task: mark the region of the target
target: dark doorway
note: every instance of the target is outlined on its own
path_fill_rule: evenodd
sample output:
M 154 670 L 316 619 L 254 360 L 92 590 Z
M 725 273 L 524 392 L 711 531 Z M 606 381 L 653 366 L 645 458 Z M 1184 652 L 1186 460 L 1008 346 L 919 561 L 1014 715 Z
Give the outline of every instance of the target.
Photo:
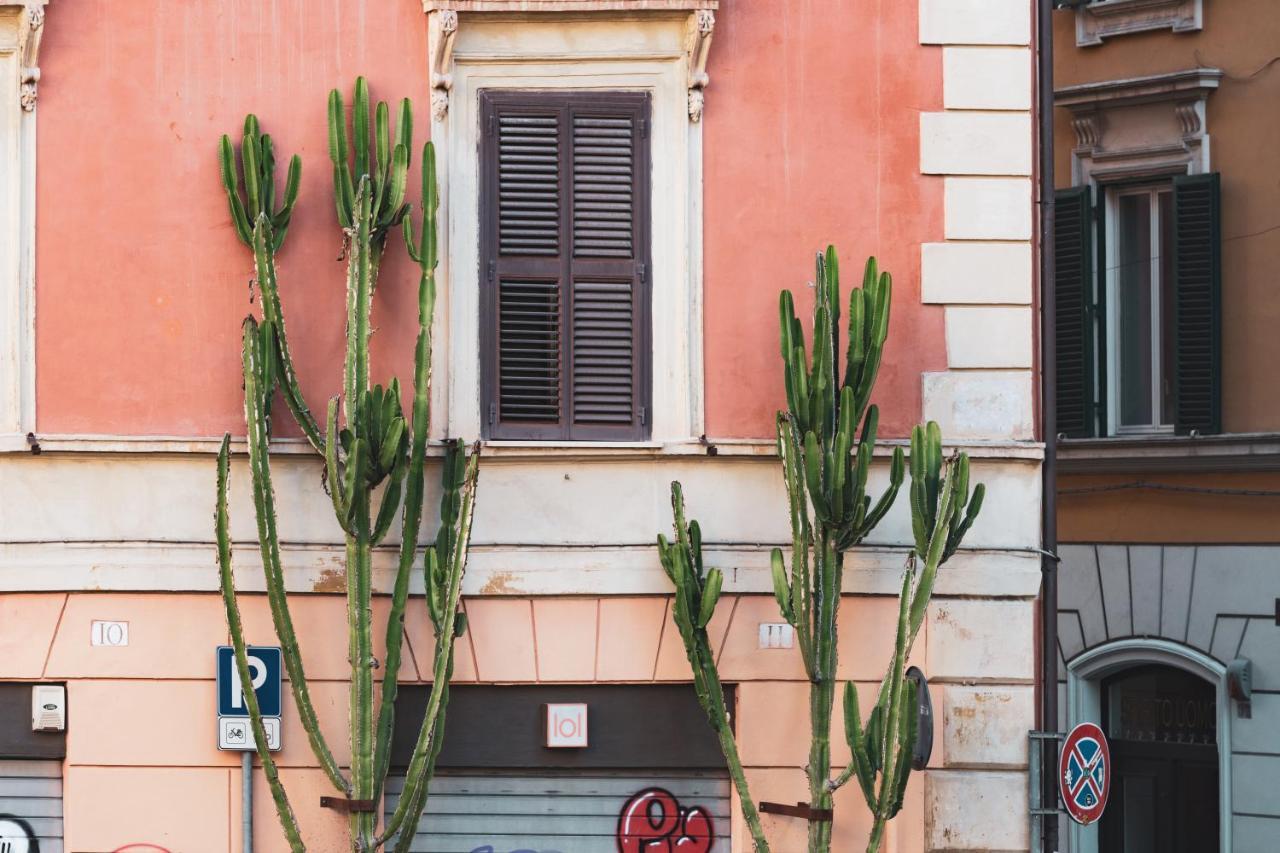
M 1219 797 L 1216 690 L 1212 684 L 1184 670 L 1162 665 L 1141 665 L 1109 677 L 1102 682 L 1104 728 L 1110 741 L 1114 770 L 1109 804 L 1100 822 L 1100 853 L 1217 853 L 1219 849 Z

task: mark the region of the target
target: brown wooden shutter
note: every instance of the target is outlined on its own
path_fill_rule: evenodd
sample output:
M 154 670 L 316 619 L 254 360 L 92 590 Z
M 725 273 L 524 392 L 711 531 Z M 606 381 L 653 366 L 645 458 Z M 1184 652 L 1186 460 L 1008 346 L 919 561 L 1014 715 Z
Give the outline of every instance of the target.
M 482 391 L 487 437 L 499 439 L 637 440 L 647 436 L 650 389 L 649 208 L 648 95 L 640 93 L 542 93 L 486 92 L 480 97 L 483 128 L 481 191 Z
M 1055 291 L 1056 398 L 1058 432 L 1072 438 L 1098 436 L 1100 387 L 1098 382 L 1095 295 L 1093 272 L 1094 258 L 1091 196 L 1089 186 L 1058 190 L 1055 197 L 1055 228 L 1054 233 Z
M 1180 434 L 1213 434 L 1221 432 L 1221 252 L 1220 179 L 1217 173 L 1174 177 L 1174 229 L 1175 375 L 1175 429 Z

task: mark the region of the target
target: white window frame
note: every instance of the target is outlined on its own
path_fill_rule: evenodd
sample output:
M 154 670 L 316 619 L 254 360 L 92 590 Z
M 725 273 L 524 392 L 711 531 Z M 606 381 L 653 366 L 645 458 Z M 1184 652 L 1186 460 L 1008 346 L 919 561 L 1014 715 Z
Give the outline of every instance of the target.
M 44 19 L 45 0 L 29 0 L 23 3 L 0 2 L 0 451 L 26 448 L 26 435 L 35 429 L 35 225 L 36 91 L 40 73 L 36 63 Z
M 1219 801 L 1220 851 L 1231 851 L 1232 822 L 1231 725 L 1234 706 L 1227 689 L 1226 667 L 1215 659 L 1194 649 L 1168 640 L 1134 638 L 1119 640 L 1096 647 L 1078 656 L 1068 665 L 1066 731 L 1083 721 L 1101 725 L 1102 679 L 1123 670 L 1145 664 L 1167 665 L 1186 671 L 1206 680 L 1215 687 L 1217 715 L 1217 744 L 1219 767 Z M 1099 853 L 1099 828 L 1097 823 L 1084 827 L 1072 822 L 1069 830 L 1070 850 L 1076 853 Z
M 440 414 L 438 436 L 480 435 L 483 415 L 480 395 L 479 150 L 479 93 L 489 89 L 646 91 L 652 96 L 651 223 L 652 409 L 650 439 L 642 442 L 576 442 L 490 441 L 493 445 L 584 446 L 616 445 L 661 447 L 695 443 L 703 433 L 702 253 L 702 91 L 707 82 L 702 66 L 713 20 L 704 0 L 688 10 L 639 12 L 491 13 L 434 11 L 429 26 L 429 45 L 433 58 L 433 139 L 436 143 L 441 203 L 441 263 L 438 275 L 442 312 L 435 331 L 437 357 L 446 356 L 433 389 L 433 405 Z
M 1162 398 L 1159 390 L 1164 380 L 1162 351 L 1163 336 L 1162 319 L 1164 307 L 1160 284 L 1158 205 L 1160 192 L 1172 192 L 1171 184 L 1167 182 L 1104 188 L 1106 207 L 1106 291 L 1104 295 L 1106 308 L 1107 408 L 1109 435 L 1137 435 L 1172 434 L 1176 426 L 1172 423 L 1161 423 Z M 1120 223 L 1119 208 L 1120 198 L 1129 195 L 1147 195 L 1151 200 L 1150 214 L 1153 226 L 1150 235 L 1150 279 L 1152 316 L 1151 352 L 1152 364 L 1151 401 L 1154 424 L 1146 425 L 1121 425 L 1120 420 L 1120 301 L 1119 296 L 1120 274 Z

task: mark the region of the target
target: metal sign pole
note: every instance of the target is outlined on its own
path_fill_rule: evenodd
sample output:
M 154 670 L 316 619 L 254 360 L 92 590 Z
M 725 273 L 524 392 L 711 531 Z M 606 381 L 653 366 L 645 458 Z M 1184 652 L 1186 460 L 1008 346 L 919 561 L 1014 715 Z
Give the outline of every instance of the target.
M 1044 785 L 1042 779 L 1042 763 L 1047 743 L 1051 742 L 1055 744 L 1063 739 L 1064 733 L 1032 730 L 1028 732 L 1028 779 L 1029 813 L 1031 825 L 1031 837 L 1033 841 L 1046 837 L 1042 833 L 1046 817 L 1056 822 L 1061 810 L 1056 801 L 1051 808 L 1044 804 Z M 1056 759 L 1057 749 L 1053 750 Z
M 252 796 L 252 766 L 253 752 L 246 751 L 242 753 L 242 831 L 243 835 L 242 848 L 242 853 L 252 853 L 253 843 Z

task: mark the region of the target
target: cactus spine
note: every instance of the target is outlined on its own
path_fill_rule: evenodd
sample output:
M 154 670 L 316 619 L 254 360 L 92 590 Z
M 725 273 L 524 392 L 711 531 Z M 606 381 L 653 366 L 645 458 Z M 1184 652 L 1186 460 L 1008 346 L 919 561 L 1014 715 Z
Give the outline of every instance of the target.
M 245 413 L 258 538 L 272 617 L 300 717 L 315 756 L 336 789 L 350 799 L 380 801 L 389 765 L 406 606 L 421 524 L 429 421 L 431 326 L 434 311 L 438 199 L 433 146 L 423 147 L 423 224 L 416 240 L 405 195 L 412 130 L 409 100 L 402 100 L 393 144 L 387 104 L 375 106 L 371 133 L 368 87 L 362 77 L 356 81 L 350 146 L 341 95 L 335 90 L 329 98 L 329 135 L 336 205 L 347 263 L 347 341 L 341 398 L 330 400 L 323 430 L 304 401 L 293 367 L 276 280 L 276 254 L 281 249 L 297 196 L 301 166 L 296 156 L 291 159 L 282 205 L 275 209 L 274 157 L 270 137 L 259 132 L 257 118 L 247 117 L 238 166 L 233 145 L 224 135 L 219 148 L 222 179 L 237 236 L 253 250 L 255 275 L 262 302 L 262 322 L 250 316 L 243 323 Z M 324 459 L 326 488 L 345 539 L 348 647 L 351 676 L 349 704 L 350 769 L 346 775 L 334 757 L 315 714 L 288 606 L 281 562 L 269 457 L 270 402 L 277 388 L 310 443 Z M 434 542 L 424 549 L 427 608 L 436 637 L 431 698 L 410 762 L 404 795 L 393 818 L 379 834 L 377 812 L 352 811 L 350 817 L 351 850 L 370 851 L 386 845 L 400 827 L 417 825 L 440 744 L 455 640 L 466 628 L 459 604 L 478 475 L 478 444 L 469 453 L 461 440 L 448 441 L 442 469 L 441 527 Z M 402 412 L 400 384 L 393 378 L 385 387 L 369 384 L 370 312 L 388 232 L 402 224 L 410 257 L 419 265 L 418 334 L 415 349 L 411 419 Z M 372 610 L 372 552 L 388 534 L 399 510 L 402 531 L 386 633 L 386 657 L 379 699 L 375 700 Z M 222 593 L 238 665 L 247 676 L 244 639 L 232 575 L 227 502 L 230 450 L 228 435 L 219 454 L 216 524 Z M 287 841 L 294 852 L 304 850 L 299 829 L 268 751 L 256 701 L 247 697 L 255 741 Z M 401 850 L 412 832 L 398 839 Z
M 887 489 L 875 500 L 866 492 L 878 431 L 878 408 L 870 403 L 887 338 L 893 281 L 869 258 L 861 286 L 851 290 L 848 306 L 848 341 L 840 371 L 840 297 L 838 260 L 833 246 L 817 257 L 812 357 L 806 353 L 804 333 L 789 290 L 780 295 L 781 340 L 787 407 L 777 418 L 777 449 L 783 468 L 792 532 L 790 567 L 780 548 L 770 554 L 774 594 L 783 617 L 794 629 L 810 686 L 811 745 L 806 769 L 812 811 L 831 810 L 833 792 L 856 775 L 874 819 L 868 851 L 878 851 L 885 824 L 901 809 L 916 739 L 915 686 L 904 677 L 905 663 L 924 617 L 938 568 L 955 552 L 982 505 L 983 486 L 968 490 L 968 460 L 963 453 L 944 463 L 940 430 L 934 423 L 913 429 L 910 460 L 913 542 L 903 583 L 893 657 L 864 731 L 852 682 L 845 686 L 845 730 L 854 758 L 838 777 L 831 779 L 831 720 L 837 684 L 837 624 L 842 592 L 844 554 L 864 540 L 894 504 L 907 468 L 901 447 L 892 451 Z M 705 593 L 719 570 L 701 571 L 700 535 L 686 535 L 696 572 L 675 567 L 670 554 L 676 547 L 659 538 L 663 566 L 675 585 L 677 625 L 685 608 L 705 625 L 715 605 Z M 707 637 L 681 628 L 700 698 L 711 683 L 724 706 L 713 658 L 702 650 Z M 726 722 L 708 710 L 736 783 L 742 776 L 741 765 Z M 827 853 L 831 848 L 832 821 L 809 818 L 809 853 Z M 738 787 L 757 852 L 770 849 L 764 838 L 743 781 Z M 683 505 L 676 510 L 678 541 L 683 523 Z M 682 504 L 678 483 L 673 485 L 673 503 Z

